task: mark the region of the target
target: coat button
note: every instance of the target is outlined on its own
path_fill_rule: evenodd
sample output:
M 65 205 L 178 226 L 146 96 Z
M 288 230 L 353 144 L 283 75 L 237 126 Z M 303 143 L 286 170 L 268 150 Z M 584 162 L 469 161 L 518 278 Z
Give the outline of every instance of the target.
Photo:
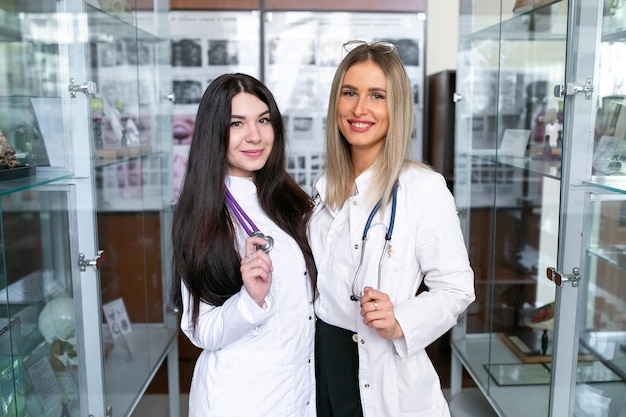
M 355 332 L 352 336 L 352 340 L 356 343 L 358 342 L 358 334 L 356 333 Z
M 365 388 L 369 388 L 370 385 L 367 383 L 365 384 L 364 385 Z

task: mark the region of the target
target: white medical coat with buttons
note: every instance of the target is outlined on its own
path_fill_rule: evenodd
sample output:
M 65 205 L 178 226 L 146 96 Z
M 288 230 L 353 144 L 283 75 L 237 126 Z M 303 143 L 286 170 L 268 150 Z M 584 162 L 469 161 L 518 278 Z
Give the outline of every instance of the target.
M 453 199 L 441 175 L 422 166 L 410 165 L 402 173 L 399 179 L 395 225 L 389 247 L 383 255 L 380 291 L 387 293 L 394 305 L 395 316 L 402 328 L 404 337 L 391 341 L 380 338 L 375 331 L 363 324 L 359 303 L 350 300 L 352 281 L 358 266 L 364 226 L 375 201 L 367 204 L 363 197 L 373 174 L 369 169 L 356 179 L 356 192 L 339 211 L 331 211 L 324 203 L 326 180 L 322 175 L 315 184 L 316 206 L 308 228 L 309 238 L 318 269 L 318 297 L 315 304 L 316 315 L 326 323 L 356 332 L 358 337 L 360 395 L 365 417 L 436 417 L 449 416 L 448 406 L 442 393 L 439 378 L 424 349 L 455 325 L 458 317 L 474 299 L 473 271 L 470 266 Z M 364 286 L 378 287 L 378 266 L 391 213 L 391 202 L 381 215 L 376 216 L 369 231 L 363 264 L 357 288 L 361 293 Z M 423 279 L 430 291 L 415 295 Z
M 262 232 L 273 237 L 275 245 L 269 254 L 273 265 L 273 279 L 265 310 L 258 306 L 243 288 L 219 307 L 201 302 L 197 332 L 193 333 L 191 319 L 192 304 L 186 286 L 182 284 L 183 300 L 181 329 L 197 347 L 203 349 L 195 365 L 189 399 L 189 417 L 311 417 L 315 417 L 314 342 L 314 315 L 311 290 L 303 255 L 296 242 L 270 220 L 259 206 L 254 182 L 244 178 L 228 177 L 228 187 L 239 204 Z M 242 258 L 245 254 L 245 233 L 233 217 L 238 236 L 237 242 Z

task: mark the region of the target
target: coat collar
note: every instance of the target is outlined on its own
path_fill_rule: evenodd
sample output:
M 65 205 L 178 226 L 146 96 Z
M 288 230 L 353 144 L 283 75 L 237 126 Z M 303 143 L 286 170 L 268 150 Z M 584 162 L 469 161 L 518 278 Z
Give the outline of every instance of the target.
M 256 199 L 256 195 L 257 189 L 256 185 L 251 178 L 238 177 L 229 175 L 226 178 L 226 185 L 236 199 L 245 199 L 252 198 Z
M 317 203 L 322 202 L 326 207 L 326 193 L 328 186 L 328 179 L 326 174 L 319 176 L 314 183 L 312 196 Z M 375 171 L 370 167 L 356 178 L 353 195 L 357 195 L 366 191 L 371 183 Z

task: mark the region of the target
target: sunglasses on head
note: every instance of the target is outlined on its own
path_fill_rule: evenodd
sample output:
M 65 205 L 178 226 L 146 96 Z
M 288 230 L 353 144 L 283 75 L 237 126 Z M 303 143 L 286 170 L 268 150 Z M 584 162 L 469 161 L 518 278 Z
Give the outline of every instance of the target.
M 377 50 L 385 54 L 392 52 L 400 48 L 393 43 L 388 41 L 368 42 L 360 40 L 353 40 L 347 42 L 342 45 L 343 50 L 348 53 L 351 52 L 357 48 L 362 46 L 366 46 L 367 48 Z

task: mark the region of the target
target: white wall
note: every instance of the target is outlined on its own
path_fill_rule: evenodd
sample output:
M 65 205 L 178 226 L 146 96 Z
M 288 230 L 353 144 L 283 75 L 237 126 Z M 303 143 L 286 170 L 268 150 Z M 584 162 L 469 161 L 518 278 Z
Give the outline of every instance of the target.
M 458 47 L 459 5 L 459 0 L 427 0 L 426 54 L 426 76 L 436 73 L 443 70 L 456 69 L 457 65 L 456 55 Z

